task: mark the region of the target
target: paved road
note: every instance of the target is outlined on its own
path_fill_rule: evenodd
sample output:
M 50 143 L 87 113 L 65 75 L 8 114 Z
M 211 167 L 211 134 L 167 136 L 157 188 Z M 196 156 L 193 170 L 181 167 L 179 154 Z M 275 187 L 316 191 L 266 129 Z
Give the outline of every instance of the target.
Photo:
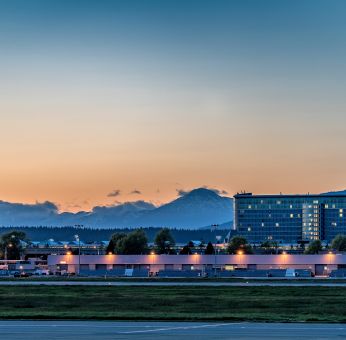
M 20 280 L 16 281 L 0 281 L 0 285 L 12 286 L 17 285 L 26 285 L 35 286 L 39 285 L 60 286 L 100 286 L 215 286 L 232 286 L 236 287 L 253 286 L 263 286 L 284 287 L 288 286 L 307 287 L 315 286 L 334 287 L 346 287 L 346 283 L 320 282 L 311 281 L 307 282 L 306 281 L 300 282 L 291 282 L 287 281 L 283 282 L 255 282 L 251 281 L 247 282 L 220 282 L 214 281 L 210 282 L 206 281 L 202 282 L 198 281 L 194 282 L 167 282 L 123 281 L 48 281 L 41 281 Z
M 14 340 L 24 339 L 29 340 L 46 339 L 51 340 L 58 340 L 81 339 L 85 340 L 144 339 L 182 339 L 187 340 L 185 338 L 206 340 L 217 339 L 217 340 L 228 339 L 310 339 L 318 340 L 323 339 L 346 339 L 346 325 L 342 324 L 313 324 L 247 323 L 208 323 L 166 322 L 107 322 L 85 321 L 0 321 L 0 335 L 1 339 Z

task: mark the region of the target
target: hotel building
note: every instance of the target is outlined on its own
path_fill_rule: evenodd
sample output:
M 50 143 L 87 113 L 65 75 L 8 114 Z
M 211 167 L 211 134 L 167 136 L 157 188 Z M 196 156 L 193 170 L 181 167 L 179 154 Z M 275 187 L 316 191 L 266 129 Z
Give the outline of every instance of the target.
M 307 195 L 253 195 L 250 193 L 242 193 L 234 195 L 234 228 L 240 236 L 244 236 L 249 242 L 262 242 L 268 240 L 285 243 L 308 242 L 312 240 L 321 240 L 329 242 L 338 234 L 346 234 L 346 195 L 335 194 Z

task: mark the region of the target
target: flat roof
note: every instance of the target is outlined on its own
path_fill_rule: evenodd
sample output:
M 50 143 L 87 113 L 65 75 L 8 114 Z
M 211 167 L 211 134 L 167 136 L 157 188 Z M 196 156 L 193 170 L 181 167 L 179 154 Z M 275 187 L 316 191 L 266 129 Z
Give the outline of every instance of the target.
M 338 198 L 336 197 L 342 198 L 346 198 L 346 192 L 345 194 L 341 194 L 335 193 L 336 194 L 331 193 L 321 194 L 266 194 L 254 195 L 251 193 L 247 193 L 241 194 L 243 193 L 238 193 L 234 195 L 234 198 L 324 198 L 329 197 Z

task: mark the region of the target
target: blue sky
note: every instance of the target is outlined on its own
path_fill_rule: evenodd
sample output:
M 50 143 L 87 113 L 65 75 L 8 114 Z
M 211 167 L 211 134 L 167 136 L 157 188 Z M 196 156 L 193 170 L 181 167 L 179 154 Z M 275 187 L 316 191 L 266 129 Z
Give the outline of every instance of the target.
M 178 190 L 207 185 L 220 188 L 232 193 L 242 189 L 257 192 L 316 192 L 344 188 L 345 161 L 343 155 L 345 140 L 346 40 L 345 1 L 48 1 L 0 1 L 0 143 L 7 146 L 0 151 L 3 166 L 0 170 L 0 199 L 28 202 L 47 199 L 60 203 L 63 210 L 78 205 L 86 208 L 99 204 L 112 204 L 109 192 L 119 189 L 122 193 L 117 199 L 123 201 L 132 199 L 131 193 L 136 187 L 145 199 L 160 202 L 171 199 Z

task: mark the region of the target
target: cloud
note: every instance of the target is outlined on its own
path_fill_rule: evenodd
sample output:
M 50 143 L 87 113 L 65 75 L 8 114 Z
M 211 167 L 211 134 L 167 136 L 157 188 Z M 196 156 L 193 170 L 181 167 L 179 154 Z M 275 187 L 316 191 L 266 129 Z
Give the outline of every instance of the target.
M 129 193 L 132 194 L 141 195 L 142 193 L 142 192 L 136 189 L 135 189 Z
M 176 189 L 176 190 L 178 194 L 178 196 L 182 197 L 183 196 L 184 196 L 190 192 L 191 191 L 189 191 L 182 189 Z
M 224 190 L 220 190 L 215 188 L 212 188 L 206 185 L 204 185 L 203 188 L 210 190 L 219 195 L 227 195 L 228 193 L 228 192 Z
M 212 191 L 218 195 L 227 195 L 228 193 L 228 192 L 224 190 L 220 190 L 215 188 L 212 188 L 206 185 L 205 185 L 200 188 L 202 188 Z M 191 190 L 177 189 L 176 190 L 177 192 L 179 197 L 180 197 L 184 196 L 190 192 L 191 192 Z
M 114 190 L 107 195 L 107 197 L 116 197 L 120 195 L 121 193 L 122 192 L 118 189 L 116 189 Z

